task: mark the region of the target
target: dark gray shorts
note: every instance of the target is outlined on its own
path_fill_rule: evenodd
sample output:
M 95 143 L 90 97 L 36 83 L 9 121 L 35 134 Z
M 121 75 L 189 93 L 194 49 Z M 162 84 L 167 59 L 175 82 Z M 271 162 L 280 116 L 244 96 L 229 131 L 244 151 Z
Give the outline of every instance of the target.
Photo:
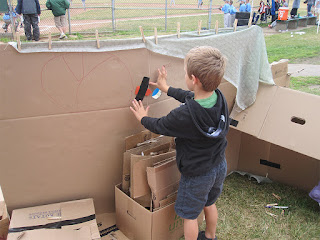
M 225 159 L 220 164 L 205 174 L 200 176 L 190 177 L 181 175 L 176 203 L 175 208 L 177 215 L 185 219 L 196 219 L 201 212 L 205 206 L 209 206 L 215 203 L 222 191 L 224 179 L 225 179 L 227 171 L 227 164 Z

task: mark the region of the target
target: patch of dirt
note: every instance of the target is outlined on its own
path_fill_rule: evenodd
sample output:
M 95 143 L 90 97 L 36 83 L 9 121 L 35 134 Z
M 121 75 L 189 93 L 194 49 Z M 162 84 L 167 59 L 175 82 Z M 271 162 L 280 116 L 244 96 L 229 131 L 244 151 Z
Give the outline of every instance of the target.
M 320 65 L 320 56 L 316 56 L 315 57 L 305 58 L 293 60 L 292 62 L 289 63 L 298 64 L 307 64 L 316 65 Z
M 314 90 L 320 90 L 320 85 L 312 85 L 308 86 L 309 89 Z

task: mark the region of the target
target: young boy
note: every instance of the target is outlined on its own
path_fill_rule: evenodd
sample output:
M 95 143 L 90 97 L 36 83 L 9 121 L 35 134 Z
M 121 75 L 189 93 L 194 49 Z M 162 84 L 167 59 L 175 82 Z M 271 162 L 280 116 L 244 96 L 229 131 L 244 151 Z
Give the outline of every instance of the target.
M 191 49 L 186 56 L 185 61 L 185 80 L 189 91 L 174 88 L 167 85 L 167 73 L 165 67 L 158 69 L 159 76 L 156 83 L 149 83 L 158 88 L 163 92 L 183 103 L 181 106 L 171 111 L 168 115 L 161 118 L 154 118 L 148 117 L 149 106 L 145 109 L 141 101 L 133 100 L 133 107 L 129 107 L 144 127 L 155 133 L 176 137 L 177 166 L 181 174 L 177 198 L 175 206 L 175 210 L 178 215 L 184 219 L 184 234 L 186 240 L 205 239 L 217 239 L 215 236 L 218 215 L 215 203 L 221 192 L 227 169 L 225 157 L 225 150 L 227 143 L 226 137 L 229 127 L 229 117 L 227 103 L 222 93 L 217 89 L 224 75 L 226 60 L 219 50 L 211 47 L 204 46 Z M 206 230 L 202 232 L 198 233 L 198 227 L 197 218 L 203 209 L 206 217 Z

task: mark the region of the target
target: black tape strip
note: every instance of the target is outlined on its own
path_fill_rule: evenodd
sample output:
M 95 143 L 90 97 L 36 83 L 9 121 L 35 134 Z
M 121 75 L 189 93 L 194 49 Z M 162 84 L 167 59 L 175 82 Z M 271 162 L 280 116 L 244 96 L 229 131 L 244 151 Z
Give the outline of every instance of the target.
M 117 226 L 116 225 L 112 225 L 114 226 L 111 226 L 107 228 L 100 231 L 100 236 L 102 237 L 107 235 L 112 232 L 114 232 L 118 230 L 119 230 Z
M 230 125 L 235 126 L 233 127 L 237 127 L 238 123 L 238 121 L 231 118 L 230 119 Z
M 140 100 L 142 101 L 147 91 L 149 84 L 149 77 L 144 77 L 140 86 L 140 88 L 137 94 L 135 99 L 138 101 Z
M 275 168 L 280 169 L 280 164 L 279 164 L 272 162 L 266 160 L 260 159 L 260 164 L 263 165 L 264 165 Z
M 48 223 L 50 224 L 32 226 L 16 228 L 11 228 L 9 229 L 9 233 L 21 232 L 23 231 L 41 229 L 59 229 L 63 226 L 74 225 L 90 221 L 95 219 L 95 214 L 89 216 L 76 219 L 60 221 L 61 222 Z

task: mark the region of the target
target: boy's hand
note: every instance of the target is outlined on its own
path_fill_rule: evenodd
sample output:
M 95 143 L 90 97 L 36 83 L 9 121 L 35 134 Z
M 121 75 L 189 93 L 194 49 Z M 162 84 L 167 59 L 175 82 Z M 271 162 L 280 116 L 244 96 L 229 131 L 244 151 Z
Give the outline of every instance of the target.
M 135 99 L 132 101 L 133 107 L 130 106 L 130 110 L 134 113 L 135 117 L 137 118 L 140 123 L 141 121 L 141 119 L 146 116 L 148 116 L 149 105 L 146 109 L 145 109 L 143 105 L 141 100 L 139 100 L 139 102 Z
M 161 69 L 162 70 L 158 69 L 158 74 L 159 72 L 158 78 L 156 83 L 150 82 L 149 84 L 154 86 L 158 88 L 163 92 L 167 93 L 169 88 L 169 86 L 167 84 L 167 72 L 164 66 L 163 65 Z

